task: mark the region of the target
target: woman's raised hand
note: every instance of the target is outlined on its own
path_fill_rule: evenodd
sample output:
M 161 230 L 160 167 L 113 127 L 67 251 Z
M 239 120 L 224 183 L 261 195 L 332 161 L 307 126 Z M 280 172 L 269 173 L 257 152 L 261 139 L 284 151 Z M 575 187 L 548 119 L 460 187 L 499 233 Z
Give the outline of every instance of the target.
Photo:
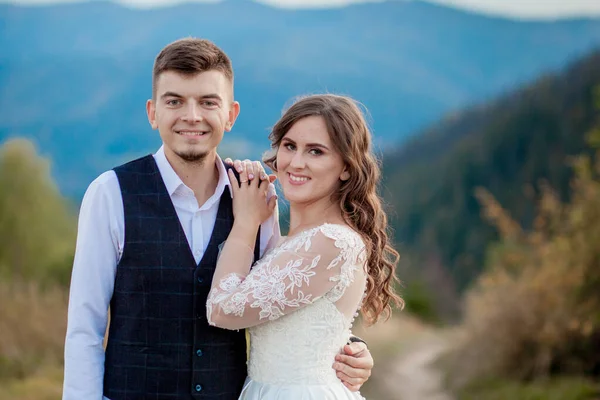
M 233 195 L 233 212 L 235 221 L 251 227 L 256 227 L 265 221 L 272 215 L 277 203 L 277 195 L 272 195 L 269 199 L 267 196 L 269 191 L 270 181 L 264 170 L 260 171 L 252 169 L 246 168 L 239 174 L 239 182 L 232 169 L 228 169 L 228 174 L 232 189 Z M 260 179 L 256 179 L 256 174 L 259 174 Z M 261 175 L 265 175 L 266 179 L 263 179 Z

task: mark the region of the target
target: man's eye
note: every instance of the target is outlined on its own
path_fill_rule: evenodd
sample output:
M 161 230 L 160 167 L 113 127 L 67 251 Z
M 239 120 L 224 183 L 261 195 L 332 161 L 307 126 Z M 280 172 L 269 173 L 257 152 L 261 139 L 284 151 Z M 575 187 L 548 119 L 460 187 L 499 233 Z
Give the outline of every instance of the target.
M 176 105 L 180 104 L 180 100 L 176 99 L 171 99 L 173 100 L 167 100 L 167 105 Z

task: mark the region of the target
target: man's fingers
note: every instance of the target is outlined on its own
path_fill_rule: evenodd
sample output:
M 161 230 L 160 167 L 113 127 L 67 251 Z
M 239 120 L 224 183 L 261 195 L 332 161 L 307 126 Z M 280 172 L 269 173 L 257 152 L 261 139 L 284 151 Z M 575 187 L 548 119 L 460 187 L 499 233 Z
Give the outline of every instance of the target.
M 349 367 L 359 369 L 367 369 L 372 368 L 372 361 L 371 357 L 361 357 L 351 356 L 340 354 L 336 355 L 336 361 L 343 364 L 347 364 Z
M 254 166 L 251 160 L 244 160 L 243 163 L 244 168 L 247 174 L 248 180 L 253 180 L 256 175 L 255 176 Z
M 360 389 L 362 385 L 351 385 L 345 382 L 341 382 L 352 392 L 358 392 Z
M 227 158 L 223 160 L 225 164 L 229 165 L 233 165 L 233 161 L 232 159 L 228 157 L 229 158 Z
M 347 359 L 343 359 L 339 361 L 334 364 L 334 368 L 338 371 L 342 372 L 349 376 L 356 378 L 368 379 L 371 374 L 371 367 L 367 361 L 351 357 Z
M 352 386 L 356 386 L 360 387 L 365 381 L 364 379 L 350 377 L 342 372 L 337 372 L 336 374 L 337 376 L 344 384 Z
M 235 160 L 233 163 L 233 165 L 235 169 L 238 173 L 242 173 L 243 172 L 243 168 L 242 161 L 238 160 Z

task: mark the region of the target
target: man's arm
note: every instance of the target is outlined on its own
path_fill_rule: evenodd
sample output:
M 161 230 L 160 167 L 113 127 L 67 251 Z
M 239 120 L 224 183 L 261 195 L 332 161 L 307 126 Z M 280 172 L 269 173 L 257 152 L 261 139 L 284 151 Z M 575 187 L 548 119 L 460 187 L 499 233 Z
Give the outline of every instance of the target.
M 65 361 L 63 395 L 63 400 L 102 400 L 104 371 L 104 354 L 103 341 L 107 326 L 108 310 L 113 291 L 116 267 L 120 254 L 123 218 L 122 206 L 117 178 L 113 171 L 109 171 L 92 182 L 85 195 L 80 209 L 76 249 L 71 280 L 68 314 L 68 322 L 65 345 Z

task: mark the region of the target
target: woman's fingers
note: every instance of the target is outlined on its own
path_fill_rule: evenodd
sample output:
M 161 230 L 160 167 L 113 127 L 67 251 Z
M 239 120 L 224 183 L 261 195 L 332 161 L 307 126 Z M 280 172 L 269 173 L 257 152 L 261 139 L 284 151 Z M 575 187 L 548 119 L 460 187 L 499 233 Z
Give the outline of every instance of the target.
M 234 170 L 229 169 L 228 171 L 228 175 L 231 185 L 234 196 L 235 194 L 235 193 L 239 191 L 239 184 L 234 172 L 232 171 Z
M 236 168 L 237 171 L 238 169 L 240 180 L 240 184 L 247 184 L 250 178 L 249 179 L 249 175 L 250 175 L 245 163 L 241 161 L 241 165 L 240 169 Z
M 261 181 L 268 180 L 268 176 L 261 162 L 259 161 L 255 161 L 253 162 L 254 166 L 254 170 L 259 177 Z

